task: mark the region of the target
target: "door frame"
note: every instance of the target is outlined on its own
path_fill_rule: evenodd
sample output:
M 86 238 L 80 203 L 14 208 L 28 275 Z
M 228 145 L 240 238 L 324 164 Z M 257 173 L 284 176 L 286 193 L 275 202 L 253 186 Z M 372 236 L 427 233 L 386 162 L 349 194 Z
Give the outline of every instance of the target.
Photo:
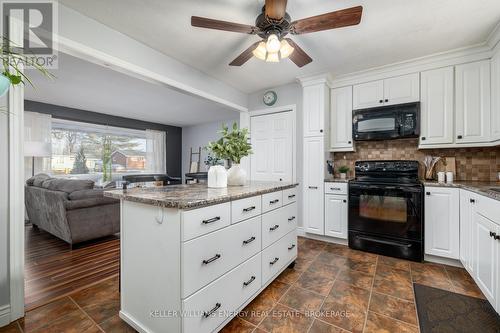
M 240 115 L 240 127 L 243 127 L 242 124 L 248 124 L 245 126 L 249 129 L 249 133 L 250 139 L 252 135 L 251 128 L 251 117 L 260 116 L 279 113 L 287 112 L 291 112 L 292 118 L 292 182 L 297 182 L 297 155 L 296 132 L 297 115 L 296 108 L 296 104 L 289 105 L 281 106 L 271 108 L 254 110 L 249 111 L 246 114 L 242 113 Z M 251 180 L 251 168 L 250 157 L 246 163 L 246 167 Z

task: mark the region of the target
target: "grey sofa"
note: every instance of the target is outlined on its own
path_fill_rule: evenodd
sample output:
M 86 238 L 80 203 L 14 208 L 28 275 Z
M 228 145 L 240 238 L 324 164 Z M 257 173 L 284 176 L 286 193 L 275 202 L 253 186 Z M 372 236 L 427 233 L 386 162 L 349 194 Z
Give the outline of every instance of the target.
M 120 210 L 119 201 L 111 198 L 104 197 L 102 189 L 93 189 L 95 183 L 90 180 L 82 180 L 51 178 L 44 174 L 39 174 L 27 180 L 25 188 L 25 202 L 28 218 L 33 225 L 48 232 L 72 245 L 78 243 L 118 233 L 120 229 Z

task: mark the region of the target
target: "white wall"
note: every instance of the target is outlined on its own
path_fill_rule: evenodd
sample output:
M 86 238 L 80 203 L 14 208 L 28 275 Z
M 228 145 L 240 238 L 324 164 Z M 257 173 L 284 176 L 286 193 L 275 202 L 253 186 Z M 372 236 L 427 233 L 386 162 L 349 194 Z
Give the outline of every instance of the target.
M 193 150 L 197 151 L 199 147 L 202 147 L 202 151 L 200 171 L 205 171 L 205 167 L 203 163 L 207 156 L 207 151 L 203 149 L 210 141 L 214 141 L 220 138 L 218 131 L 220 131 L 222 123 L 231 125 L 235 122 L 240 123 L 235 112 L 235 118 L 226 120 L 185 127 L 182 128 L 182 176 L 189 171 L 190 149 L 193 146 Z M 197 155 L 192 158 L 196 161 Z
M 10 295 L 8 276 L 8 238 L 9 240 L 7 223 L 8 219 L 8 186 L 4 186 L 8 183 L 8 124 L 7 114 L 5 112 L 6 106 L 5 97 L 0 99 L 0 106 L 2 106 L 2 110 L 0 110 L 0 184 L 4 184 L 0 188 L 0 308 L 10 303 Z
M 281 106 L 296 105 L 296 133 L 297 137 L 296 141 L 297 149 L 296 163 L 297 167 L 296 174 L 298 183 L 302 183 L 302 171 L 303 147 L 302 140 L 303 126 L 302 121 L 303 117 L 302 112 L 302 89 L 299 83 L 293 83 L 285 85 L 267 89 L 254 93 L 249 96 L 248 105 L 250 111 L 266 109 L 267 108 L 273 108 Z M 277 102 L 271 107 L 266 106 L 262 101 L 262 97 L 264 92 L 270 90 L 277 92 Z M 302 217 L 302 210 L 301 205 L 298 205 L 298 215 Z M 301 191 L 298 191 L 299 194 L 298 199 L 301 203 Z M 299 226 L 302 226 L 302 221 L 299 219 Z

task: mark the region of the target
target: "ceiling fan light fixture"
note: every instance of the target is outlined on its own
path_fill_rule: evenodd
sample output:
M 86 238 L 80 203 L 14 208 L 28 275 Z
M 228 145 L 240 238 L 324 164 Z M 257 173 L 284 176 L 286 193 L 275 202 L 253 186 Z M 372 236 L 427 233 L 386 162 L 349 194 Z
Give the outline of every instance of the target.
M 282 59 L 287 58 L 294 52 L 294 48 L 284 39 L 281 41 L 280 54 Z
M 278 52 L 268 52 L 266 60 L 266 62 L 270 62 L 277 63 L 280 61 L 279 58 Z
M 255 57 L 261 60 L 266 60 L 267 51 L 265 42 L 260 42 L 258 45 L 252 52 Z
M 281 44 L 276 34 L 270 34 L 267 39 L 266 46 L 267 52 L 272 53 L 276 53 L 280 50 L 281 46 Z

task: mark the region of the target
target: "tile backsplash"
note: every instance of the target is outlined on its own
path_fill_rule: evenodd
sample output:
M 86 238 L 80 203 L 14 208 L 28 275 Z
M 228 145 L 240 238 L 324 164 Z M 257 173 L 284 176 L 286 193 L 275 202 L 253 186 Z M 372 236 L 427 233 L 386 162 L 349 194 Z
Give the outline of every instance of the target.
M 436 149 L 417 149 L 418 145 L 418 139 L 405 139 L 401 140 L 374 141 L 360 142 L 356 142 L 356 152 L 340 153 L 332 153 L 332 157 L 335 163 L 335 169 L 342 165 L 348 165 L 350 169 L 348 176 L 354 177 L 354 162 L 358 160 L 419 160 L 421 167 L 421 177 L 423 177 L 424 170 L 423 161 L 426 155 L 445 157 L 455 157 L 456 174 L 454 179 L 458 180 L 479 181 L 497 181 L 497 175 L 500 170 L 500 146 L 495 147 L 477 148 L 458 148 Z

